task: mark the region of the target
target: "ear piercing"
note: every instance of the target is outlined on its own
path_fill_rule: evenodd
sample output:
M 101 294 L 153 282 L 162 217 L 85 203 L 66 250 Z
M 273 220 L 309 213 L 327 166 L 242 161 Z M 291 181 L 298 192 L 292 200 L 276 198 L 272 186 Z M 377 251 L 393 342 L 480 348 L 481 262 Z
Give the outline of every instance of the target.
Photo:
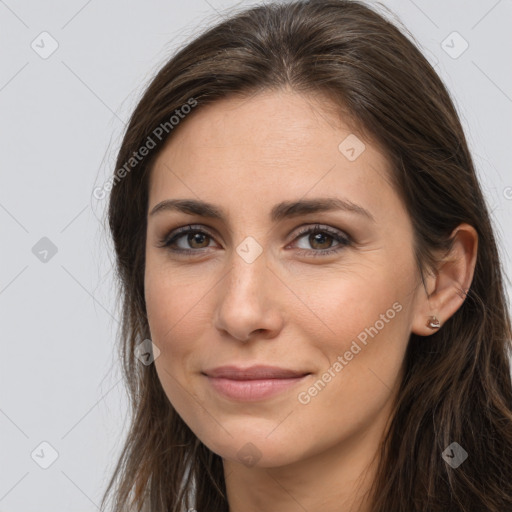
M 437 318 L 436 316 L 430 316 L 428 320 L 426 326 L 434 330 L 439 328 L 440 326 L 440 322 Z

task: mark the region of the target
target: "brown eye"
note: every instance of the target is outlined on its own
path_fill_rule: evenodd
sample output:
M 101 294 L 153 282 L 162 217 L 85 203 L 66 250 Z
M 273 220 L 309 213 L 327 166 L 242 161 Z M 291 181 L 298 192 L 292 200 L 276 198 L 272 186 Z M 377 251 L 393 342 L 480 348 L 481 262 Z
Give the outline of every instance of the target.
M 186 226 L 177 229 L 160 241 L 159 247 L 164 247 L 174 253 L 190 254 L 195 253 L 199 254 L 203 252 L 202 250 L 210 247 L 210 243 L 213 239 L 213 236 L 198 227 L 190 226 Z
M 327 249 L 331 247 L 333 239 L 331 235 L 320 232 L 322 233 L 310 234 L 308 240 L 312 247 L 318 249 Z
M 299 253 L 305 256 L 322 256 L 331 255 L 338 252 L 351 245 L 352 241 L 350 237 L 342 232 L 326 226 L 317 225 L 315 226 L 306 228 L 299 233 L 295 240 L 306 239 L 307 234 L 307 243 L 312 249 L 301 247 Z M 336 242 L 334 246 L 332 241 Z
M 196 232 L 198 233 L 191 233 L 187 235 L 187 243 L 190 244 L 190 247 L 195 248 L 203 248 L 208 247 L 208 243 L 205 247 L 203 245 L 205 241 L 210 239 L 209 235 L 206 234 L 201 232 Z

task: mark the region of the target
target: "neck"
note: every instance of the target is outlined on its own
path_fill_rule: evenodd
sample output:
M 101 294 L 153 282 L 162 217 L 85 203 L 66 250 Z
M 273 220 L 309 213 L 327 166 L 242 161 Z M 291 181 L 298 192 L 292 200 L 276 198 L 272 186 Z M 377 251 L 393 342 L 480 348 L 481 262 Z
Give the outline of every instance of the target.
M 370 512 L 370 489 L 374 481 L 380 454 L 380 444 L 389 415 L 381 414 L 379 419 L 365 428 L 363 427 L 350 437 L 337 444 L 333 445 L 326 439 L 327 449 L 289 464 L 276 467 L 247 467 L 237 462 L 223 459 L 224 471 L 229 508 L 229 512 L 259 512 L 263 511 L 296 512 L 308 510 L 322 510 L 322 512 Z

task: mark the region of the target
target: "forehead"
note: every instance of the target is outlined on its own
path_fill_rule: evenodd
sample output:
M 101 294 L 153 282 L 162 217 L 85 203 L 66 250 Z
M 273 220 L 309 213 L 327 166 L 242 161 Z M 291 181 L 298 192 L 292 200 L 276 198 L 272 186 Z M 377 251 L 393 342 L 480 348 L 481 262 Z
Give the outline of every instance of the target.
M 152 204 L 172 196 L 190 197 L 195 195 L 203 199 L 239 200 L 241 204 L 292 199 L 305 195 L 339 191 L 340 195 L 375 205 L 382 202 L 383 187 L 388 186 L 387 161 L 374 145 L 351 131 L 350 127 L 341 119 L 335 106 L 326 99 L 284 91 L 268 91 L 244 98 L 234 97 L 220 100 L 198 109 L 183 121 L 159 155 L 151 172 L 150 196 Z

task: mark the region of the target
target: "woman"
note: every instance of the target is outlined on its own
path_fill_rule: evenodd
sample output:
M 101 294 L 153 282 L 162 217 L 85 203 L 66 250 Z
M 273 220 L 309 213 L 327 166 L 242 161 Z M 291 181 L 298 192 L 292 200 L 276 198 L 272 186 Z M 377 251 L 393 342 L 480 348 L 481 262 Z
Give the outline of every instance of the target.
M 446 88 L 422 54 L 397 28 L 360 2 L 324 0 L 255 7 L 230 18 L 198 37 L 174 56 L 153 79 L 132 115 L 118 155 L 108 211 L 123 299 L 122 356 L 133 409 L 129 436 L 101 506 L 112 494 L 115 510 L 239 512 L 306 510 L 376 512 L 512 511 L 512 390 L 509 363 L 511 327 L 493 229 L 461 125 Z

